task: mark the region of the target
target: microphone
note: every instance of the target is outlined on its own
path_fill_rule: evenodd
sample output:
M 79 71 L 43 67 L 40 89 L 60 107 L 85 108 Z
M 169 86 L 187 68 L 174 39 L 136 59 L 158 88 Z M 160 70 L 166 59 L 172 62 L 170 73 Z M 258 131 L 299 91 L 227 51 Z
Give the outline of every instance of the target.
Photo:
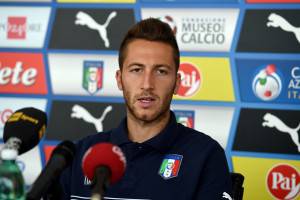
M 103 195 L 103 194 L 110 184 L 111 183 L 113 184 L 120 180 L 123 175 L 125 171 L 126 165 L 126 159 L 121 149 L 117 146 L 110 143 L 99 143 L 89 148 L 86 152 L 83 157 L 82 164 L 83 171 L 85 175 L 88 179 L 92 181 L 91 185 L 92 187 L 92 191 L 91 200 L 101 200 Z
M 53 183 L 57 181 L 57 179 L 65 168 L 69 166 L 73 160 L 75 153 L 76 149 L 74 144 L 70 141 L 63 141 L 54 149 L 48 162 L 45 167 L 36 180 L 33 185 L 29 192 L 28 191 L 26 200 L 40 200 L 42 196 L 46 195 L 46 194 Z
M 3 137 L 5 144 L 5 148 L 15 149 L 19 155 L 31 149 L 39 143 L 45 132 L 47 123 L 47 117 L 46 113 L 42 111 L 32 107 L 26 107 L 28 108 L 23 108 L 16 111 L 9 117 L 4 126 Z

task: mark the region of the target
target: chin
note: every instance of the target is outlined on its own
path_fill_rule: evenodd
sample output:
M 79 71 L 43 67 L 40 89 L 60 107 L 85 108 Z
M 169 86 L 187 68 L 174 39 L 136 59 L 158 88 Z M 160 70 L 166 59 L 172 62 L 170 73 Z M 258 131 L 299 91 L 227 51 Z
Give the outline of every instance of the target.
M 154 112 L 149 112 L 145 111 L 147 112 L 136 113 L 136 115 L 134 116 L 138 117 L 136 118 L 142 121 L 148 122 L 152 122 L 158 119 L 159 119 L 160 115 L 161 117 L 162 115 L 163 114 L 158 111 Z

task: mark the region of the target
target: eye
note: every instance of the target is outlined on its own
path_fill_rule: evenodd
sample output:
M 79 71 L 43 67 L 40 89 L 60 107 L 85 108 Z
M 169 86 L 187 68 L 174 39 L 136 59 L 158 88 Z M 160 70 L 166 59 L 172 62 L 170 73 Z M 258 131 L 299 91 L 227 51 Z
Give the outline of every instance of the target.
M 142 68 L 138 67 L 134 67 L 129 70 L 129 71 L 134 73 L 138 73 L 142 71 Z
M 157 73 L 160 75 L 167 75 L 168 74 L 168 70 L 161 68 L 157 70 Z

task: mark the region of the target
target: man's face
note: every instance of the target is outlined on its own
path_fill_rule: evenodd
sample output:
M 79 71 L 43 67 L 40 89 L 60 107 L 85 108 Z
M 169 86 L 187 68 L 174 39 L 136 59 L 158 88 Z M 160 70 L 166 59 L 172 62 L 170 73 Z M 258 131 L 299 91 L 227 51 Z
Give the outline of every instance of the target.
M 180 77 L 176 72 L 176 67 L 173 58 L 172 48 L 170 45 L 160 42 L 156 42 L 138 39 L 131 42 L 127 47 L 124 61 L 122 71 L 117 71 L 116 77 L 118 86 L 123 92 L 129 116 L 130 117 L 147 122 L 152 122 L 164 116 L 169 112 L 170 103 L 173 95 L 176 93 L 180 83 Z

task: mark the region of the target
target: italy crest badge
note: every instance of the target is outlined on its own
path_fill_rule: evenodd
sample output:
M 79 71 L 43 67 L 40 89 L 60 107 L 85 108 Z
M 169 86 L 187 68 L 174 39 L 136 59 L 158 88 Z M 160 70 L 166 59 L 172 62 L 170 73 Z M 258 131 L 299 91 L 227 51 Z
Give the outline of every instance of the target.
M 162 178 L 167 179 L 168 179 L 172 178 L 177 177 L 183 157 L 182 155 L 174 154 L 166 154 L 164 158 L 160 167 L 159 174 Z

